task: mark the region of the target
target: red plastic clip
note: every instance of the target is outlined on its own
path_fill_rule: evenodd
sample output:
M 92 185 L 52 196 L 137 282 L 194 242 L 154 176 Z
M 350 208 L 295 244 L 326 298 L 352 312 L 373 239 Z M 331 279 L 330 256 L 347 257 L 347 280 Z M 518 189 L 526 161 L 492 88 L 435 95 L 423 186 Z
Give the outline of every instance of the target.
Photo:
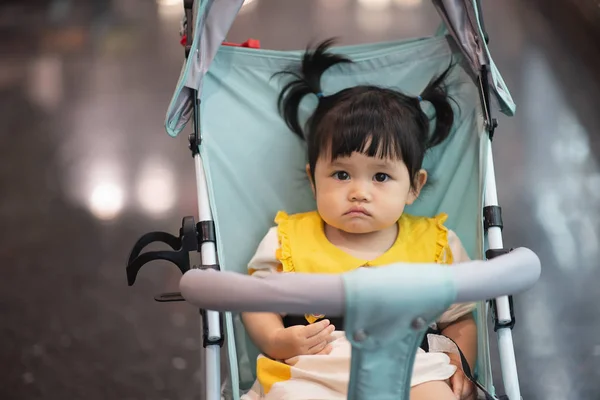
M 260 49 L 260 41 L 255 39 L 249 39 L 245 42 L 240 44 L 236 43 L 228 42 L 224 42 L 221 44 L 225 46 L 238 47 L 243 47 L 247 48 Z M 180 42 L 181 46 L 186 46 L 187 42 L 187 37 L 186 35 L 182 35 Z
M 249 39 L 245 42 L 240 44 L 229 42 L 225 42 L 221 43 L 225 46 L 240 47 L 241 47 L 257 49 L 260 49 L 260 41 L 255 39 Z

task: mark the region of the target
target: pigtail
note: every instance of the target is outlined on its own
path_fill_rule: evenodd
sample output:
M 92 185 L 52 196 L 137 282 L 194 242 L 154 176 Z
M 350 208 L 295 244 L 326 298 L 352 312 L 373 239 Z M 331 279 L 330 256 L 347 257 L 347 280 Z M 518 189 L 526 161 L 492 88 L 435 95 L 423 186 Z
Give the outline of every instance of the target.
M 452 67 L 452 64 L 439 76 L 429 83 L 420 96 L 422 100 L 430 102 L 434 106 L 436 117 L 436 125 L 433 133 L 427 143 L 427 148 L 433 147 L 443 142 L 449 136 L 454 120 L 454 113 L 451 105 L 449 101 L 450 99 L 447 95 L 444 83 L 445 79 L 448 75 Z
M 308 94 L 313 94 L 321 98 L 323 97 L 320 80 L 323 74 L 327 69 L 334 65 L 342 63 L 349 63 L 352 61 L 342 56 L 327 53 L 328 48 L 332 45 L 334 39 L 330 39 L 323 42 L 312 52 L 308 49 L 304 54 L 299 72 L 293 71 L 282 71 L 277 74 L 285 74 L 293 76 L 295 79 L 285 85 L 280 94 L 278 100 L 278 108 L 288 127 L 297 135 L 301 138 L 305 140 L 305 135 L 298 119 L 298 113 L 301 100 Z

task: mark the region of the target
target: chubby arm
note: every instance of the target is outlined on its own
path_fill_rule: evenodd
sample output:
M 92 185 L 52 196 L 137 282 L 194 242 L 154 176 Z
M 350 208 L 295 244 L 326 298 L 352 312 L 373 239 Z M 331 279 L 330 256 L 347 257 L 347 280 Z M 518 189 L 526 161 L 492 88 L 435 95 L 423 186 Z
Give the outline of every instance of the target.
M 259 349 L 263 353 L 275 359 L 283 359 L 287 357 L 281 357 L 280 351 L 274 348 L 273 344 L 274 342 L 273 337 L 279 330 L 284 329 L 283 321 L 281 316 L 275 313 L 242 313 L 241 317 L 247 332 L 251 340 Z
M 242 319 L 251 339 L 261 351 L 264 354 L 276 360 L 286 360 L 301 355 L 328 355 L 332 348 L 330 344 L 332 339 L 331 335 L 336 328 L 327 320 L 322 320 L 316 323 L 308 325 L 298 325 L 284 328 L 281 317 L 277 314 L 267 313 L 242 313 Z
M 438 327 L 444 335 L 455 341 L 463 353 L 472 371 L 475 365 L 477 354 L 477 328 L 472 312 L 475 307 L 475 303 L 453 304 L 449 310 L 442 315 L 438 323 Z M 448 231 L 449 246 L 454 258 L 454 263 L 458 263 L 465 262 L 470 260 L 459 238 L 453 231 Z M 456 354 L 449 354 L 450 358 L 454 361 L 460 363 L 460 356 Z
M 263 354 L 277 360 L 286 360 L 299 355 L 308 354 L 327 354 L 331 351 L 330 336 L 335 328 L 328 320 L 322 320 L 317 323 L 306 326 L 301 325 L 284 328 L 282 316 L 276 313 L 262 312 L 241 313 L 242 321 L 250 338 Z M 276 228 L 271 228 L 260 244 L 254 256 L 248 266 L 249 274 L 259 278 L 263 278 L 271 274 L 281 272 L 281 266 L 275 255 L 279 245 Z
M 262 353 L 274 358 L 279 359 L 277 352 L 272 348 L 273 336 L 279 330 L 284 328 L 282 317 L 276 313 L 260 312 L 253 312 L 251 313 L 242 313 L 241 317 L 250 338 Z M 262 240 L 259 245 L 256 252 L 248 264 L 248 271 L 250 275 L 263 278 L 273 273 L 278 273 L 280 265 L 275 255 L 278 245 L 277 231 L 276 228 L 271 228 Z

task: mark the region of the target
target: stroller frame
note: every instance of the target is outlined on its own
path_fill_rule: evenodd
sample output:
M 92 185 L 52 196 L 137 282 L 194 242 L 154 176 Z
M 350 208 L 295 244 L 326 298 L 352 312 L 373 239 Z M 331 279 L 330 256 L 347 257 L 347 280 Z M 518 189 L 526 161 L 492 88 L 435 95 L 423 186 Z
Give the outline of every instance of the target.
M 195 165 L 198 201 L 198 223 L 191 217 L 184 217 L 178 237 L 162 232 L 151 232 L 141 237 L 132 249 L 127 265 L 127 278 L 130 286 L 134 284 L 137 274 L 143 265 L 157 259 L 167 260 L 177 265 L 183 274 L 194 268 L 219 270 L 214 223 L 210 205 L 207 181 L 199 149 L 202 140 L 200 129 L 200 107 L 201 83 L 192 89 L 192 132 L 189 136 L 189 145 Z M 478 28 L 471 31 L 478 38 L 488 44 L 488 36 L 484 28 L 479 0 L 466 1 L 461 5 L 451 0 L 433 0 L 445 23 L 446 27 L 460 46 L 478 77 L 479 91 L 487 134 L 487 161 L 483 215 L 486 245 L 486 259 L 491 259 L 510 252 L 503 247 L 502 232 L 503 225 L 500 207 L 498 203 L 493 159 L 491 147 L 497 121 L 493 116 L 490 105 L 490 77 L 494 78 L 488 58 L 474 55 L 469 50 L 456 26 L 456 16 L 445 10 L 459 7 L 462 16 L 475 16 Z M 503 382 L 508 400 L 521 399 L 512 334 L 515 321 L 511 295 L 488 300 L 494 320 L 494 329 L 497 335 Z M 203 345 L 205 349 L 207 367 L 205 377 L 205 391 L 207 400 L 221 399 L 220 352 L 224 342 L 222 313 L 201 309 L 203 332 Z M 194 46 L 194 29 L 193 16 L 200 0 L 184 0 L 185 23 L 183 32 L 187 38 L 185 45 L 185 59 L 189 57 Z M 145 246 L 156 241 L 167 243 L 175 251 L 158 251 L 141 253 Z M 184 301 L 179 293 L 166 293 L 154 297 L 159 302 Z M 198 266 L 189 266 L 189 252 L 200 252 L 202 263 Z M 241 7 L 243 0 L 229 0 L 229 7 Z M 209 54 L 204 66 L 205 72 L 212 59 Z M 215 0 L 202 0 L 209 3 Z M 509 115 L 514 110 L 508 110 Z

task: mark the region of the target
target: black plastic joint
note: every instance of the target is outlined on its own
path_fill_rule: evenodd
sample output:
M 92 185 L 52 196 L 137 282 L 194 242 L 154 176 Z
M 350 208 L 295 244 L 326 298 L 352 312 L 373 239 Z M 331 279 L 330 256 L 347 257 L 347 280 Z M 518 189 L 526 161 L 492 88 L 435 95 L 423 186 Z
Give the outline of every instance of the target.
M 188 147 L 189 149 L 192 153 L 192 157 L 195 157 L 198 153 L 199 155 L 199 148 L 200 142 L 197 138 L 197 136 L 194 132 L 189 135 L 189 143 Z
M 182 297 L 180 292 L 169 292 L 171 293 L 166 293 L 160 294 L 155 296 L 155 301 L 160 302 L 182 302 L 186 300 Z
M 501 328 L 509 328 L 512 330 L 515 324 L 515 319 L 512 296 L 509 296 L 510 321 L 501 323 L 497 317 L 497 308 L 495 299 L 489 300 L 491 308 L 493 320 L 494 320 L 494 332 Z M 488 249 L 486 252 L 486 259 L 490 260 L 497 257 L 510 253 L 514 249 Z
M 190 9 L 190 11 L 193 7 L 194 0 L 185 0 L 183 1 L 184 5 L 184 9 Z
M 209 334 L 206 310 L 200 308 L 201 319 L 202 317 L 203 333 L 203 347 L 206 348 L 207 346 L 218 345 L 222 347 L 224 343 L 223 326 L 223 322 L 222 315 L 223 314 L 219 313 L 220 337 L 217 339 L 212 340 L 209 338 Z
M 503 229 L 503 224 L 501 208 L 500 206 L 487 206 L 483 208 L 484 224 L 484 228 L 486 231 L 491 227 L 500 227 L 500 229 Z
M 198 91 L 193 89 L 193 99 L 194 97 L 193 106 L 193 129 L 188 138 L 189 144 L 189 148 L 191 151 L 193 159 L 199 152 L 199 146 L 201 145 L 202 139 L 200 132 L 200 122 L 199 118 L 200 108 L 199 110 L 200 104 L 198 98 Z M 186 57 L 187 59 L 187 52 Z
M 487 122 L 487 128 L 490 139 L 491 140 L 493 140 L 495 131 L 498 126 L 498 122 L 496 118 L 492 118 L 491 121 Z
M 510 316 L 510 321 L 504 322 L 501 323 L 498 319 L 497 314 L 497 308 L 495 299 L 491 300 L 491 304 L 492 314 L 494 321 L 494 331 L 496 332 L 498 329 L 505 328 L 513 329 L 515 324 L 515 318 L 513 304 L 513 298 L 511 294 L 508 297 L 509 302 Z
M 207 242 L 216 242 L 216 238 L 214 225 L 214 221 L 201 221 L 197 223 L 197 230 L 199 237 L 199 243 L 201 244 Z
M 509 253 L 509 252 L 513 250 L 504 249 L 488 249 L 485 254 L 486 254 L 486 259 L 489 260 Z
M 203 265 L 200 267 L 199 268 L 203 270 L 212 269 L 216 271 L 220 271 L 220 267 L 219 264 L 213 264 L 209 265 Z

